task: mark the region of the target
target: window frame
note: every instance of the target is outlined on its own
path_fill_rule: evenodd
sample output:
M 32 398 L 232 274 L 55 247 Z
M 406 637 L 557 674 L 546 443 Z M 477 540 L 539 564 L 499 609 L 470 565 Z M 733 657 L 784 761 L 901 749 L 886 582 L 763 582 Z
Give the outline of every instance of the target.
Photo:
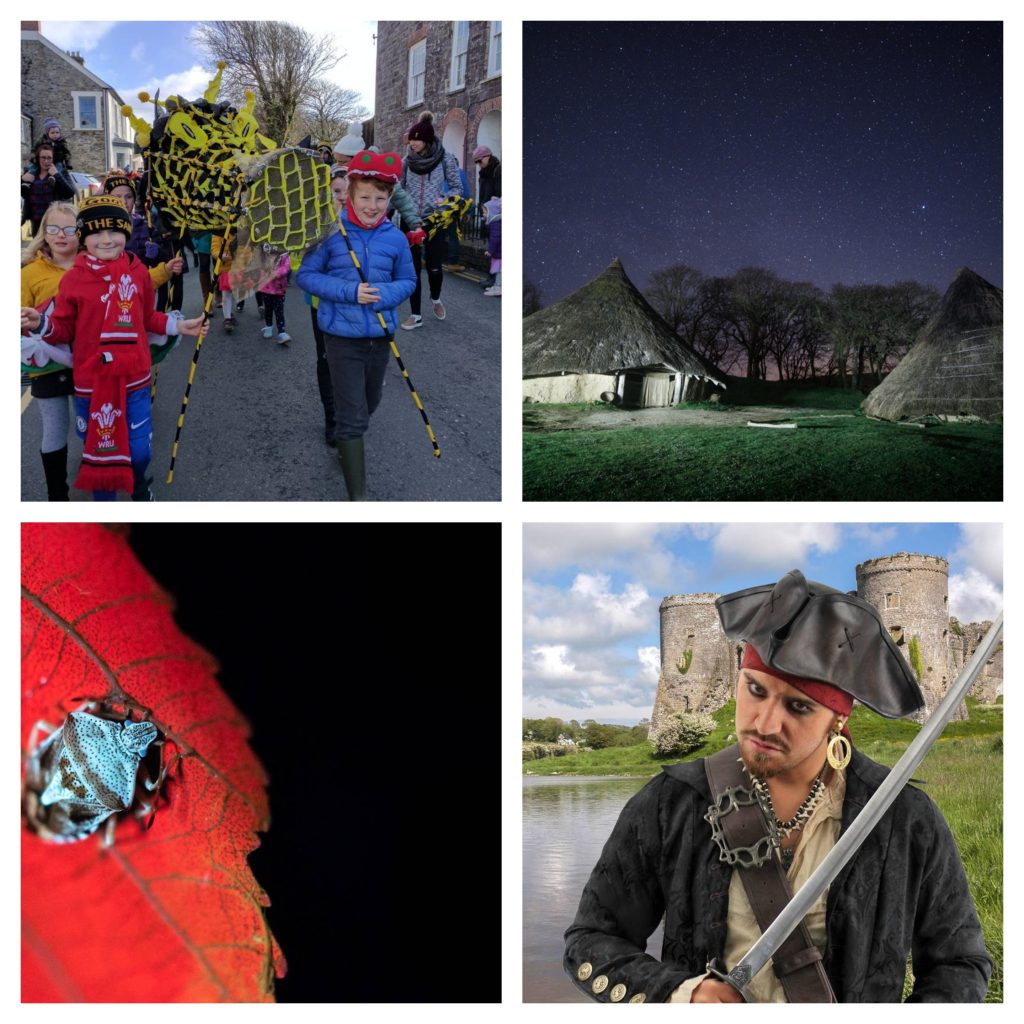
M 487 74 L 488 78 L 500 77 L 502 73 L 501 45 L 502 21 L 491 21 L 489 24 L 488 45 Z
M 415 106 L 424 102 L 425 92 L 426 64 L 426 37 L 409 47 L 408 58 L 407 106 Z M 418 54 L 422 54 L 422 69 L 417 73 L 414 69 L 414 63 Z M 418 80 L 420 86 L 418 95 L 414 95 L 414 86 Z
M 104 114 L 103 93 L 98 91 L 72 91 L 74 130 L 79 131 L 102 131 Z M 95 116 L 96 124 L 92 126 L 82 126 L 81 121 L 81 99 L 91 96 L 95 101 Z
M 452 21 L 452 41 L 449 80 L 449 91 L 457 91 L 465 88 L 468 68 L 468 55 L 470 35 L 470 21 Z M 464 26 L 464 35 L 461 41 L 464 47 L 460 50 L 455 50 L 460 42 L 460 26 Z

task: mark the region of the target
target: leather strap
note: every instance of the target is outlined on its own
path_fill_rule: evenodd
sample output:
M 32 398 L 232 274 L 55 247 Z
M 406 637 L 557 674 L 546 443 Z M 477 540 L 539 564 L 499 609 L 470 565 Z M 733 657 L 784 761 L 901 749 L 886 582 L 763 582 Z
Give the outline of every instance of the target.
M 773 969 L 783 987 L 788 1002 L 837 1002 L 821 961 L 821 954 L 813 942 L 805 925 L 801 923 L 779 947 L 772 959 Z M 793 896 L 778 856 L 773 856 L 759 867 L 737 867 L 754 915 L 763 933 Z M 737 807 L 720 819 L 720 825 L 730 848 L 750 846 L 767 833 L 767 823 L 758 803 Z M 714 801 L 729 787 L 750 788 L 749 779 L 740 766 L 738 745 L 733 745 L 704 760 L 705 768 Z

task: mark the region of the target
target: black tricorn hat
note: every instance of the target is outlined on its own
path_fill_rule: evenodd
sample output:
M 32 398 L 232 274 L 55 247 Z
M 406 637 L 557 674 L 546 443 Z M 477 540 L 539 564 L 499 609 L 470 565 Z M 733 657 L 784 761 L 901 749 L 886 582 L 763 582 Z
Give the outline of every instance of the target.
M 799 677 L 828 683 L 841 689 L 877 713 L 890 718 L 906 716 L 924 707 L 924 698 L 911 667 L 899 651 L 874 608 L 865 601 L 806 578 L 795 569 L 774 584 L 767 584 L 724 595 L 715 602 L 724 633 L 731 640 L 743 640 L 752 645 L 766 665 Z

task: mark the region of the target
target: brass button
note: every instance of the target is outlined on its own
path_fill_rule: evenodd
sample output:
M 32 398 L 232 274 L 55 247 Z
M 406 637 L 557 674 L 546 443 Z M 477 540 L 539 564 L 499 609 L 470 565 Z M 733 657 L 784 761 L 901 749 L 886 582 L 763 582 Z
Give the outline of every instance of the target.
M 612 1002 L 620 1002 L 625 996 L 627 991 L 626 986 L 620 983 L 615 986 L 611 991 L 609 997 Z
M 578 969 L 577 976 L 580 981 L 587 981 L 592 975 L 593 968 L 591 963 L 587 962 L 582 964 Z
M 594 981 L 592 985 L 592 989 L 595 994 L 599 994 L 605 991 L 609 982 L 607 976 L 603 975 L 599 975 Z
M 629 1001 L 631 1003 L 644 1003 L 646 1000 L 646 995 L 643 993 L 639 993 L 631 998 Z

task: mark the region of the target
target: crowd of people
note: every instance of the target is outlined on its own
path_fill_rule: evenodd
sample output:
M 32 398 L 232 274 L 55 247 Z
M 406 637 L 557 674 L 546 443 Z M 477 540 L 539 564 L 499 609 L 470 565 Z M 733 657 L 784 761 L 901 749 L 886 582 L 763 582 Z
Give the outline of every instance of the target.
M 92 492 L 94 500 L 114 500 L 122 490 L 136 500 L 154 500 L 147 471 L 153 450 L 149 401 L 152 366 L 168 353 L 179 336 L 206 333 L 219 312 L 224 333 L 234 332 L 246 297 L 233 295 L 231 273 L 235 249 L 231 236 L 170 226 L 147 194 L 145 177 L 124 169 L 107 173 L 100 194 L 78 201 L 69 173 L 72 157 L 58 121 L 49 117 L 22 176 L 23 220 L 31 225 L 32 238 L 22 253 L 22 365 L 42 421 L 41 457 L 49 501 L 69 500 L 68 449 L 71 399 L 84 456 L 73 487 Z M 285 297 L 293 275 L 310 305 L 325 442 L 336 449 L 350 500 L 366 500 L 364 436 L 380 400 L 394 332 L 423 328 L 421 279 L 424 268 L 434 322 L 449 316 L 441 296 L 445 270 L 461 271 L 456 225 L 428 236 L 422 225 L 448 196 L 467 196 L 469 184 L 454 155 L 444 150 L 428 111 L 408 129 L 405 155 L 366 146 L 357 122 L 335 144 L 318 147 L 320 158 L 331 165 L 331 190 L 339 229 L 301 259 L 283 252 L 254 295 L 263 315 L 262 336 L 286 348 L 291 340 L 285 321 Z M 472 153 L 479 170 L 479 203 L 485 226 L 489 275 L 481 284 L 487 297 L 501 296 L 501 162 L 483 145 Z M 184 317 L 182 275 L 189 273 L 187 249 L 198 274 L 205 310 L 192 318 Z M 411 312 L 401 321 L 396 310 L 408 298 Z

